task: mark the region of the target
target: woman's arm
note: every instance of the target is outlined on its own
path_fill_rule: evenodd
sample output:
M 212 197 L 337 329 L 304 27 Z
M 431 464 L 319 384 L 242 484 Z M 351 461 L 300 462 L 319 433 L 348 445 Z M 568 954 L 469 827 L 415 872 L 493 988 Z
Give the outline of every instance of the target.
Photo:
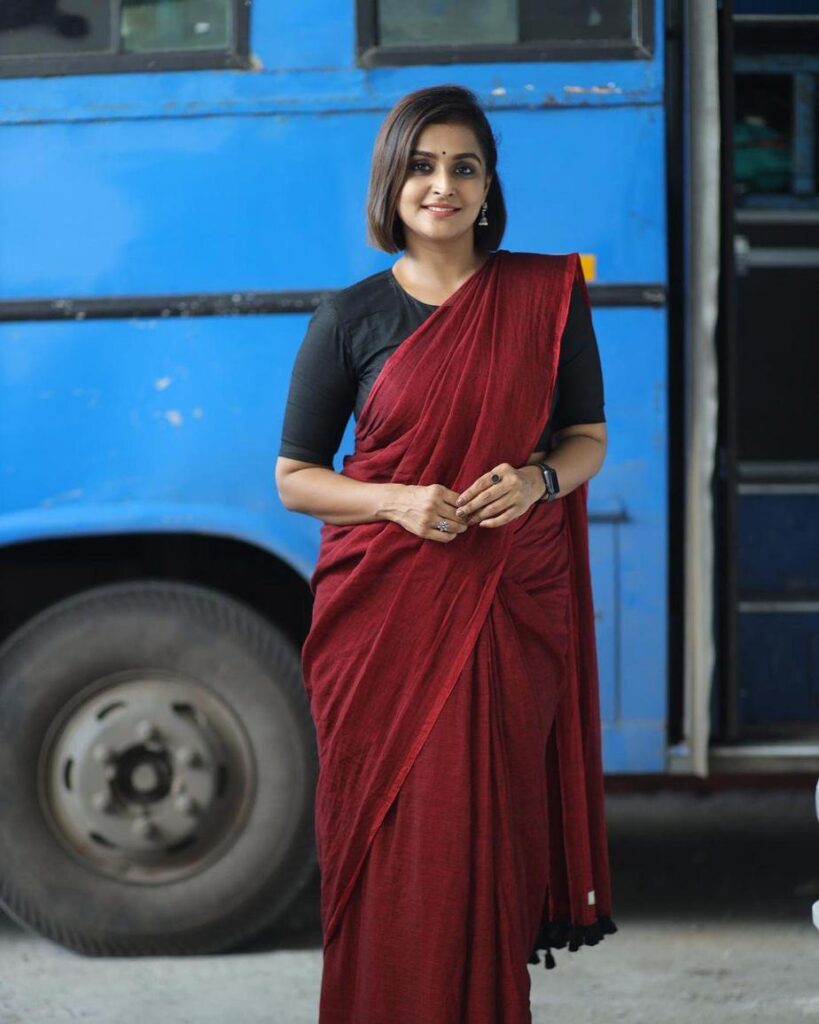
M 521 471 L 529 473 L 539 482 L 538 495 L 543 493 L 542 473 L 534 464 L 539 461 L 547 461 L 557 472 L 560 488 L 558 499 L 565 496 L 598 473 L 604 461 L 607 449 L 607 428 L 605 422 L 571 425 L 555 432 L 552 452 L 536 451 L 530 455 L 525 466 L 533 466 L 531 470 L 520 467 Z
M 383 520 L 396 520 L 403 508 L 401 497 L 407 486 L 400 484 L 363 482 L 347 477 L 328 467 L 279 456 L 275 468 L 275 479 L 280 500 L 287 509 L 314 516 L 328 523 L 344 525 Z
M 545 460 L 557 470 L 560 486 L 558 497 L 566 496 L 600 470 L 606 454 L 607 436 L 604 412 L 604 390 L 600 355 L 590 309 L 577 282 L 573 286 L 569 309 L 560 349 L 557 383 L 557 394 L 549 422 L 554 430 L 545 429 L 539 443 L 551 444 L 551 450 L 538 450 L 531 454 L 526 465 Z M 544 494 L 544 483 L 539 469 L 524 470 L 527 475 L 532 474 L 538 499 Z
M 314 516 L 325 522 L 342 525 L 387 520 L 399 522 L 413 504 L 412 488 L 402 484 L 362 482 L 345 476 L 326 466 L 279 456 L 276 463 L 275 478 L 280 500 L 287 509 Z M 606 423 L 572 425 L 556 432 L 551 453 L 536 451 L 531 454 L 522 470 L 532 475 L 532 493 L 539 496 L 543 490 L 541 470 L 533 463 L 546 459 L 557 471 L 560 484 L 559 498 L 563 497 L 598 472 L 604 460 L 607 446 Z

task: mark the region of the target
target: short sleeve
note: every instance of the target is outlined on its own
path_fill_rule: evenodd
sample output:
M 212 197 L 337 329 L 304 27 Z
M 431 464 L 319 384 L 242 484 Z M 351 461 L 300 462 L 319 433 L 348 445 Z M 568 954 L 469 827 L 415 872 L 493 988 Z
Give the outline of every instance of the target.
M 537 450 L 548 450 L 548 440 L 555 431 L 575 424 L 605 422 L 604 405 L 604 389 L 600 357 L 590 309 L 586 303 L 579 286 L 575 283 L 562 339 L 558 369 L 555 401 L 550 419 L 538 443 Z
M 344 328 L 332 299 L 326 298 L 320 302 L 309 322 L 305 335 L 294 362 L 284 417 L 279 456 L 320 464 L 331 468 L 345 429 L 354 408 L 357 390 L 357 379 L 352 367 Z

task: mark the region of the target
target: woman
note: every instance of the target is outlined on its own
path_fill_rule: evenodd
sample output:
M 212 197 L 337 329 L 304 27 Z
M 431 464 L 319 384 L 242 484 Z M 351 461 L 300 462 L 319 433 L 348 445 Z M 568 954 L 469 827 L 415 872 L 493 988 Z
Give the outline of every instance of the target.
M 505 210 L 491 128 L 471 91 L 448 85 L 411 92 L 391 110 L 375 142 L 367 214 L 371 242 L 387 252 L 404 251 L 392 267 L 342 290 L 318 307 L 295 364 L 275 478 L 285 507 L 323 519 L 319 557 L 312 577 L 313 619 L 302 652 L 304 680 L 316 729 L 319 759 L 316 817 L 324 952 L 319 1024 L 523 1024 L 531 1021 L 528 967 L 548 947 L 592 945 L 613 931 L 605 822 L 586 508 L 587 482 L 602 465 L 606 444 L 599 362 L 579 257 L 502 251 Z M 336 474 L 331 459 L 351 411 L 357 414 L 354 451 Z M 571 360 L 562 357 L 571 315 L 574 322 Z

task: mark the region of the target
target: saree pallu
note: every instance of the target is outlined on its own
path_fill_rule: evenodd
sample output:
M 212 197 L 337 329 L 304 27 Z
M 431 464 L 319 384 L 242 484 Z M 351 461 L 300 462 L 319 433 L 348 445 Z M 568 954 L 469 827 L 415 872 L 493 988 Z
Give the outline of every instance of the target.
M 311 581 L 314 603 L 311 627 L 302 649 L 303 677 L 316 730 L 319 771 L 315 802 L 315 839 L 320 872 L 323 955 L 319 1024 L 530 1024 L 528 963 L 540 963 L 536 949 L 546 949 L 546 967 L 555 965 L 550 949 L 594 944 L 617 928 L 612 920 L 586 503 L 587 482 L 564 497 L 533 506 L 500 528 L 472 526 L 447 543 L 420 538 L 393 521 L 322 525 L 319 555 Z M 534 449 L 552 405 L 561 337 L 575 280 L 589 303 L 579 256 L 497 251 L 389 356 L 369 394 L 355 428 L 355 451 L 344 458 L 342 474 L 369 483 L 441 484 L 459 493 L 500 462 L 522 467 Z

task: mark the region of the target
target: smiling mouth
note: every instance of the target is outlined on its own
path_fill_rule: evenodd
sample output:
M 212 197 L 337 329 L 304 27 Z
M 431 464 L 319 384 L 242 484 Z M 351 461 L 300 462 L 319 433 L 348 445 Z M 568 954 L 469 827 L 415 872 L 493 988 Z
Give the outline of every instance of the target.
M 457 212 L 460 208 L 453 207 L 449 206 L 439 206 L 430 204 L 423 207 L 425 209 L 431 210 L 435 212 Z

